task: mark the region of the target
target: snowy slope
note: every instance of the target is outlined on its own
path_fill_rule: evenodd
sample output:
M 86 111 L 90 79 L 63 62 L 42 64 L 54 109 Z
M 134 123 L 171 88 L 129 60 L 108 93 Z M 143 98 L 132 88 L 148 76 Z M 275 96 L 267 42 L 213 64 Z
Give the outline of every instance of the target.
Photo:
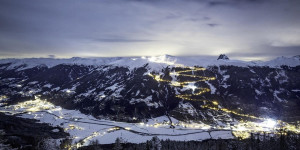
M 281 66 L 282 65 L 286 65 L 292 67 L 300 65 L 300 55 L 295 56 L 291 57 L 290 58 L 282 56 L 283 57 L 279 57 L 275 59 L 269 61 L 263 62 L 260 64 L 263 65 L 273 67 Z

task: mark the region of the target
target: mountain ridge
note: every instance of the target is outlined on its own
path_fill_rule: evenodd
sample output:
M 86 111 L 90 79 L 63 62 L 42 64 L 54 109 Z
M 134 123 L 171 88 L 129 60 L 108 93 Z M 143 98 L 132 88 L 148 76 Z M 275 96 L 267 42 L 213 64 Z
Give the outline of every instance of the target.
M 243 61 L 239 60 L 219 59 L 208 58 L 203 56 L 179 56 L 163 55 L 158 56 L 128 57 L 107 57 L 87 58 L 75 57 L 68 59 L 44 58 L 31 58 L 17 59 L 13 58 L 7 59 L 0 59 L 0 64 L 11 64 L 9 69 L 20 66 L 23 66 L 18 69 L 23 69 L 32 68 L 38 66 L 44 65 L 50 68 L 60 64 L 73 64 L 91 66 L 101 66 L 105 65 L 124 66 L 129 67 L 131 70 L 135 68 L 141 67 L 146 64 L 149 64 L 149 67 L 153 69 L 157 68 L 159 70 L 168 66 L 174 66 L 178 65 L 187 66 L 203 66 L 203 67 L 224 65 L 231 66 L 229 65 L 236 66 L 244 66 L 242 67 L 251 66 L 266 66 L 274 68 L 279 67 L 283 65 L 294 67 L 300 65 L 300 61 L 299 56 L 287 57 L 279 57 L 272 60 L 266 61 Z

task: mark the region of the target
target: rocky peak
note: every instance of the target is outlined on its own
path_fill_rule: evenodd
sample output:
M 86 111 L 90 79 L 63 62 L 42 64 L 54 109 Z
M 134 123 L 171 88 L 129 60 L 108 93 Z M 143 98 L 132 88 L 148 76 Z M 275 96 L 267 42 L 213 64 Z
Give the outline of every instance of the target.
M 229 60 L 229 57 L 224 54 L 221 54 L 218 58 L 217 60 Z

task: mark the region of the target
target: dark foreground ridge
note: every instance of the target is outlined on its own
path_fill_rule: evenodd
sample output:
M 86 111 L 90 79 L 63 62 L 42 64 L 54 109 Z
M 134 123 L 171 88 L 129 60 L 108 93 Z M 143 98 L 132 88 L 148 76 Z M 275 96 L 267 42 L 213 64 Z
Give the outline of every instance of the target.
M 55 145 L 56 138 L 57 139 L 65 139 L 69 134 L 64 132 L 62 128 L 49 126 L 48 124 L 42 123 L 37 123 L 37 120 L 20 118 L 15 116 L 5 115 L 4 113 L 0 113 L 0 129 L 1 133 L 0 138 L 0 148 L 1 150 L 5 147 L 1 144 L 8 145 L 10 145 L 10 147 L 25 150 L 43 149 L 47 149 L 47 145 L 51 143 L 51 147 Z M 64 140 L 58 140 L 59 144 L 64 142 L 62 141 Z M 57 145 L 58 149 L 61 146 Z

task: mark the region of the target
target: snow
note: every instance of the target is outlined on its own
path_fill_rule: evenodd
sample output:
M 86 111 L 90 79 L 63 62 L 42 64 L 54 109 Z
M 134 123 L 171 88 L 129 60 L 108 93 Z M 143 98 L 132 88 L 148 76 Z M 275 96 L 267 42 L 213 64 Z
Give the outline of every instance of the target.
M 138 96 L 140 92 L 140 90 L 137 91 L 135 96 Z
M 258 91 L 260 90 L 255 89 L 255 93 L 258 95 L 262 95 L 264 92 Z
M 268 61 L 262 63 L 261 65 L 272 67 L 278 67 L 282 65 L 291 66 L 289 67 L 294 67 L 300 65 L 300 61 L 299 56 L 294 56 L 289 58 L 287 57 L 281 56 L 283 57 L 279 57 L 275 59 Z
M 123 85 L 118 85 L 117 83 L 111 86 L 106 88 L 106 89 L 114 91 L 113 92 L 111 95 L 111 96 L 118 97 L 120 96 L 120 93 L 123 89 L 124 88 Z
M 86 97 L 92 94 L 93 94 L 93 93 L 96 89 L 95 88 L 90 90 L 89 90 L 85 93 L 80 94 L 77 96 L 82 96 Z M 104 97 L 103 96 L 103 98 L 104 98 Z
M 213 139 L 230 139 L 231 136 L 232 138 L 232 134 L 227 131 L 219 131 L 217 132 L 212 132 L 210 133 Z
M 51 131 L 55 132 L 59 132 L 59 130 L 58 129 L 54 129 Z
M 104 99 L 107 95 L 103 94 L 105 93 L 105 91 L 101 91 L 101 92 L 97 94 L 96 99 L 93 100 L 98 101 L 100 101 Z
M 51 88 L 52 86 L 52 84 L 45 84 L 43 87 Z
M 284 102 L 287 101 L 278 97 L 278 94 L 280 94 L 280 91 L 275 90 L 273 94 L 274 97 L 280 102 Z
M 227 88 L 231 85 L 224 84 L 220 86 L 224 87 L 222 88 Z
M 55 87 L 57 88 L 54 88 L 50 91 L 56 91 L 60 90 L 60 87 Z
M 209 85 L 211 93 L 211 94 L 215 94 L 216 90 L 216 88 L 210 83 L 208 82 L 210 81 L 205 81 L 206 84 Z
M 281 72 L 277 72 L 277 76 L 276 74 L 275 79 L 279 81 L 280 85 L 281 84 L 288 82 L 288 78 L 284 70 L 279 71 Z
M 106 89 L 114 91 L 118 89 L 118 84 L 117 83 L 113 85 L 106 88 Z
M 250 69 L 250 73 L 251 71 L 254 75 L 255 74 L 257 73 L 252 69 Z
M 194 108 L 192 104 L 191 106 L 191 104 L 187 102 L 188 103 L 182 103 L 182 101 L 179 105 L 179 108 L 183 108 L 183 109 L 187 110 L 188 113 L 193 116 L 197 114 L 197 112 L 195 108 Z
M 266 76 L 265 80 L 267 83 L 266 87 L 267 86 L 271 86 L 271 83 L 269 78 L 267 77 Z M 266 85 L 262 82 L 262 83 L 264 86 Z
M 33 81 L 28 83 L 29 85 L 33 85 L 38 83 L 38 81 Z
M 160 105 L 156 102 L 151 102 L 152 100 L 152 95 L 145 98 L 137 99 L 132 98 L 130 101 L 130 104 L 134 104 L 137 103 L 144 102 L 147 106 L 152 107 L 158 108 L 159 106 Z
M 230 75 L 223 75 L 223 79 L 222 82 L 225 81 L 227 81 L 228 78 L 230 78 Z
M 71 93 L 75 93 L 75 91 L 71 89 L 65 89 L 63 90 L 62 91 L 62 92 Z

